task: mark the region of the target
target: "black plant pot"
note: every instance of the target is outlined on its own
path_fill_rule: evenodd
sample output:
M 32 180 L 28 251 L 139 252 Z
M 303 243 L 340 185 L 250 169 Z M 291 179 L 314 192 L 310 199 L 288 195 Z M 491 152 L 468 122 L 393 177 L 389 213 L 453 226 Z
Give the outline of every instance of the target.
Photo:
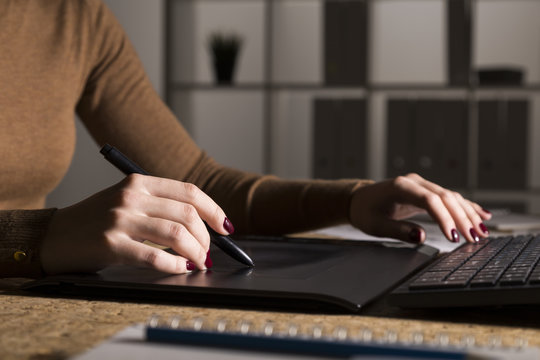
M 234 77 L 235 70 L 238 51 L 237 49 L 224 50 L 219 50 L 213 49 L 213 66 L 215 78 L 218 85 L 225 85 L 232 84 Z

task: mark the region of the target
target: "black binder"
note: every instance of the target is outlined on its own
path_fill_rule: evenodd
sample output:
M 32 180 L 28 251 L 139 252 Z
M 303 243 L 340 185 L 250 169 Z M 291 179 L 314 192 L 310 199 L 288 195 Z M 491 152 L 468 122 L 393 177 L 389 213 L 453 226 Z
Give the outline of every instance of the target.
M 448 84 L 456 86 L 468 86 L 470 83 L 471 74 L 472 20 L 472 9 L 471 0 L 447 0 L 447 32 Z
M 313 133 L 313 177 L 324 179 L 357 178 L 366 178 L 367 166 L 367 138 L 366 105 L 365 99 L 320 98 L 314 100 L 313 107 L 314 112 Z
M 494 100 L 482 100 L 478 102 L 479 131 L 478 144 L 478 186 L 482 189 L 525 189 L 527 185 L 528 139 L 529 123 L 529 101 L 524 99 L 508 100 Z
M 363 0 L 347 1 L 332 1 L 326 0 L 324 4 L 324 70 L 325 84 L 330 85 L 365 85 L 367 75 L 368 14 L 368 6 L 367 1 Z

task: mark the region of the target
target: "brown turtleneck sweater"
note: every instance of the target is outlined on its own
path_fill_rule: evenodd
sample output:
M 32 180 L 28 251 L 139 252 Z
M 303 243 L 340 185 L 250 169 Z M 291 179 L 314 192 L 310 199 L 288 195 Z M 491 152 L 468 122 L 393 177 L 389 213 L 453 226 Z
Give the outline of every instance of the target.
M 43 209 L 46 197 L 58 184 L 68 169 L 75 147 L 74 112 L 78 114 L 98 145 L 108 143 L 113 144 L 152 174 L 194 183 L 213 198 L 224 210 L 240 233 L 287 233 L 306 230 L 347 221 L 351 191 L 360 181 L 289 181 L 237 171 L 217 164 L 196 146 L 184 129 L 154 91 L 133 48 L 121 27 L 108 8 L 98 0 L 0 0 L 0 276 L 40 276 L 39 247 L 55 209 Z

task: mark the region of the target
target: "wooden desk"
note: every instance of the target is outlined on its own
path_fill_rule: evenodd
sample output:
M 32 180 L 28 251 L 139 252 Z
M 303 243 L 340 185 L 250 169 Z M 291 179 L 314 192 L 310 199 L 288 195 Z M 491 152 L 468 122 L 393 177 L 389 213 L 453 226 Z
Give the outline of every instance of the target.
M 199 316 L 210 318 L 246 319 L 257 325 L 269 320 L 284 324 L 294 323 L 302 324 L 304 328 L 318 324 L 330 329 L 339 326 L 346 326 L 352 329 L 371 328 L 377 338 L 383 336 L 386 330 L 396 331 L 402 339 L 414 332 L 421 332 L 426 340 L 432 341 L 438 333 L 446 333 L 452 342 L 459 342 L 465 335 L 474 335 L 479 343 L 488 343 L 491 336 L 502 336 L 504 344 L 512 344 L 518 339 L 523 339 L 531 345 L 540 346 L 540 318 L 536 315 L 538 311 L 524 308 L 508 309 L 443 310 L 425 311 L 406 311 L 385 305 L 384 299 L 369 307 L 360 315 L 311 314 L 180 306 L 144 303 L 138 304 L 126 302 L 42 297 L 16 289 L 25 280 L 19 279 L 0 279 L 0 359 L 62 359 L 81 353 L 111 336 L 128 325 L 146 321 L 153 313 L 166 316 L 181 315 L 189 318 Z

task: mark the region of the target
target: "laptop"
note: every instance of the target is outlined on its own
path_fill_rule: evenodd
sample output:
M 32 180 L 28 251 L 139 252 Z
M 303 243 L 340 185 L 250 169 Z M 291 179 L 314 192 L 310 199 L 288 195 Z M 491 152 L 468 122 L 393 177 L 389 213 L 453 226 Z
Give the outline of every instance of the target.
M 329 239 L 272 237 L 249 236 L 235 239 L 237 243 L 254 260 L 255 268 L 246 267 L 216 248 L 210 250 L 214 266 L 209 270 L 177 275 L 170 275 L 146 268 L 129 266 L 113 266 L 93 274 L 67 274 L 47 277 L 25 284 L 23 289 L 61 295 L 100 297 L 105 298 L 164 301 L 168 303 L 221 305 L 256 308 L 279 308 L 320 311 L 358 312 L 371 302 L 387 293 L 410 275 L 429 264 L 436 256 L 439 250 L 426 245 L 413 245 L 396 242 L 364 242 Z

